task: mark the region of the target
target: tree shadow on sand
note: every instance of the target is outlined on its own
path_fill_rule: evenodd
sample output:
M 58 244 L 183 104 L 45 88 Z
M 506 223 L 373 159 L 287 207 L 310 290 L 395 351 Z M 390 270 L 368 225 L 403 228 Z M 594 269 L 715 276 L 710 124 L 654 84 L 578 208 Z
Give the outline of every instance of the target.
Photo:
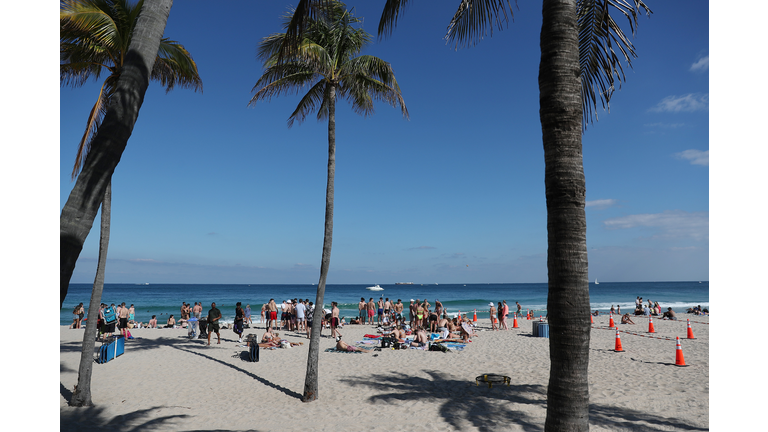
M 60 431 L 64 432 L 97 431 L 113 432 L 117 431 L 126 432 L 153 430 L 168 430 L 174 428 L 164 423 L 174 419 L 189 417 L 192 414 L 177 414 L 155 417 L 154 411 L 169 408 L 185 408 L 183 407 L 170 407 L 160 406 L 136 411 L 115 417 L 107 421 L 103 420 L 104 408 L 95 406 L 69 409 L 60 413 Z
M 194 351 L 174 345 L 173 348 L 175 348 L 189 353 L 197 355 L 231 368 L 238 372 L 240 372 L 264 385 L 271 387 L 284 393 L 289 396 L 299 399 L 303 397 L 300 393 L 293 391 L 289 389 L 273 383 L 251 372 L 241 368 L 233 364 L 229 363 L 223 361 L 207 355 L 200 352 Z M 243 360 L 247 354 L 242 353 L 234 355 Z
M 500 427 L 514 425 L 525 431 L 542 431 L 544 427 L 547 387 L 540 385 L 494 385 L 492 389 L 483 383 L 478 386 L 469 381 L 456 379 L 451 375 L 435 370 L 422 370 L 429 377 L 409 375 L 400 373 L 378 374 L 345 378 L 341 381 L 352 387 L 369 387 L 376 392 L 367 399 L 372 403 L 383 402 L 395 403 L 433 401 L 440 404 L 439 413 L 444 421 L 459 430 L 467 428 L 467 422 L 481 432 L 497 432 Z M 614 430 L 626 430 L 645 432 L 656 432 L 673 430 L 688 431 L 704 431 L 710 429 L 692 425 L 683 420 L 658 416 L 652 413 L 609 405 L 591 403 L 590 408 L 590 425 L 603 427 Z

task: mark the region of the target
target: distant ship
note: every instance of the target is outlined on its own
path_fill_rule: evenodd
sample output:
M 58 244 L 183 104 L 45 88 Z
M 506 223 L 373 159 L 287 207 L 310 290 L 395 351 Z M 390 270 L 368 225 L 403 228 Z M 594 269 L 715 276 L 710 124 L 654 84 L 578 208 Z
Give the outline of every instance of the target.
M 415 283 L 411 282 L 396 282 L 395 285 L 412 285 Z

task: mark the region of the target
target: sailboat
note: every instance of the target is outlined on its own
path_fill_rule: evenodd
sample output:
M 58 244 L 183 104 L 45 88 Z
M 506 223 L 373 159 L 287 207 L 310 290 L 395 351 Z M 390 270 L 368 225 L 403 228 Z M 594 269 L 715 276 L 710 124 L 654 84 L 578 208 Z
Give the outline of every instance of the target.
M 594 284 L 595 282 L 595 286 L 596 285 L 600 283 L 598 281 L 596 277 Z

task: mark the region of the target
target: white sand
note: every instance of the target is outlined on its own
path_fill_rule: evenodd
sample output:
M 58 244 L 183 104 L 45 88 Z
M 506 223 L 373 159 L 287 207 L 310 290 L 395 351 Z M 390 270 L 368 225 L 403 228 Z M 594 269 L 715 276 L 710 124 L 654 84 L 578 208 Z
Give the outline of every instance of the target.
M 223 344 L 207 347 L 204 340 L 188 340 L 186 330 L 162 329 L 140 329 L 131 331 L 136 339 L 126 341 L 125 354 L 107 364 L 93 364 L 92 393 L 94 408 L 72 408 L 66 404 L 76 382 L 83 331 L 61 327 L 60 418 L 62 431 L 99 430 L 239 430 L 278 431 L 415 431 L 474 430 L 517 431 L 543 430 L 546 413 L 546 388 L 549 375 L 548 338 L 531 337 L 531 321 L 518 320 L 520 328 L 507 331 L 490 331 L 490 321 L 480 319 L 478 335 L 463 351 L 446 353 L 417 350 L 383 350 L 366 354 L 326 353 L 322 351 L 336 344 L 330 337 L 321 339 L 319 401 L 301 403 L 309 341 L 292 332 L 281 332 L 282 337 L 305 345 L 291 349 L 261 350 L 259 363 L 247 362 L 244 348 L 239 348 L 233 330 L 222 330 Z M 624 353 L 615 353 L 615 330 L 607 330 L 608 316 L 595 317 L 590 350 L 590 423 L 592 431 L 696 431 L 709 429 L 709 317 L 680 314 L 681 322 L 654 320 L 656 334 L 649 335 L 647 319 L 635 318 L 636 325 L 619 325 Z M 485 372 L 511 376 L 511 386 L 476 386 L 475 378 Z M 342 330 L 345 342 L 361 341 L 364 333 L 376 333 L 373 327 L 349 325 Z M 675 367 L 675 336 L 680 336 L 686 367 Z M 686 317 L 691 319 L 695 340 L 686 339 Z M 262 335 L 263 325 L 245 330 Z

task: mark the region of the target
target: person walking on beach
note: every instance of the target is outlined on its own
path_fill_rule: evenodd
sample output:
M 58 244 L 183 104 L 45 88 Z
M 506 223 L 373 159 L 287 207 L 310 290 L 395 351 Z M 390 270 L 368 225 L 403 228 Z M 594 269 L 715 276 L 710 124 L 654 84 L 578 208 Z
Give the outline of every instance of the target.
M 498 330 L 497 324 L 496 321 L 496 317 L 497 311 L 495 306 L 494 306 L 493 302 L 490 302 L 489 305 L 490 308 L 489 313 L 492 324 L 492 330 Z
M 517 310 L 517 316 L 521 317 L 522 315 L 522 306 L 518 303 L 520 302 L 516 302 Z
M 233 325 L 235 334 L 238 334 L 238 342 L 242 344 L 242 336 L 244 325 L 245 313 L 241 306 L 241 302 L 237 302 L 236 305 L 234 324 Z
M 217 307 L 216 309 L 216 304 L 217 303 L 213 302 L 209 311 L 207 320 L 208 324 L 208 346 L 210 346 L 212 332 L 215 332 L 217 336 L 217 343 L 220 344 L 220 328 L 219 321 L 221 318 L 221 313 Z

